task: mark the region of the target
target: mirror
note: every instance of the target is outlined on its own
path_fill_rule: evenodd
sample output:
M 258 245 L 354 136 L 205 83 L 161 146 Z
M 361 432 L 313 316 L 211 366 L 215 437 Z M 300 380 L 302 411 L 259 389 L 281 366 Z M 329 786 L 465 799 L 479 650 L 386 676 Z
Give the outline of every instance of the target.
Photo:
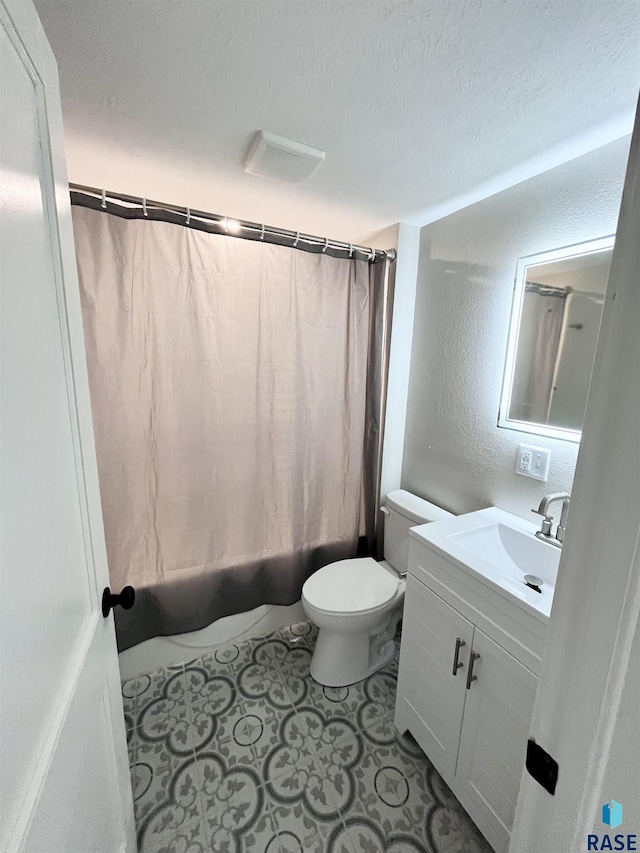
M 606 237 L 598 240 L 521 259 L 517 265 L 509 340 L 498 425 L 521 431 L 576 441 L 580 438 L 615 237 Z

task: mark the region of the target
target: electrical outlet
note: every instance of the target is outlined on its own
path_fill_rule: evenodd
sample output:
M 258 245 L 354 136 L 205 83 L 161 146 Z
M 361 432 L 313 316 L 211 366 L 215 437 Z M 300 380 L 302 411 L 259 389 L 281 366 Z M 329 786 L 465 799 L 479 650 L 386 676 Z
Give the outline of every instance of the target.
M 528 445 L 519 445 L 518 449 L 515 472 L 518 474 L 542 481 L 547 481 L 550 465 L 551 451 L 547 449 Z
M 522 449 L 520 453 L 519 460 L 518 469 L 520 473 L 527 473 L 530 469 L 532 458 L 532 454 L 530 450 Z

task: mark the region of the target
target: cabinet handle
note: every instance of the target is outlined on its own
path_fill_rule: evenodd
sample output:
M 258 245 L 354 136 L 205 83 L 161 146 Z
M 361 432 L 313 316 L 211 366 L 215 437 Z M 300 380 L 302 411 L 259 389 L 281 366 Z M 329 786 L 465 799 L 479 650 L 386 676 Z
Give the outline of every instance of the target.
M 466 684 L 466 690 L 470 689 L 471 683 L 477 680 L 477 676 L 473 674 L 474 664 L 476 660 L 480 659 L 480 654 L 472 651 L 470 658 Z
M 453 676 L 457 676 L 457 670 L 464 666 L 463 662 L 459 662 L 459 655 L 460 649 L 466 645 L 465 641 L 458 637 L 456 640 L 453 668 L 452 672 Z

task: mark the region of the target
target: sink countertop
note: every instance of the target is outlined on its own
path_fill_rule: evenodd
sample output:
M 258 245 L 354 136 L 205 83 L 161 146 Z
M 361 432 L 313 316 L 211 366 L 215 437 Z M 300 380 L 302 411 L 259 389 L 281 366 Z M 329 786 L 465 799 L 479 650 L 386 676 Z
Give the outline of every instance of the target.
M 411 537 L 431 548 L 490 589 L 518 605 L 546 623 L 550 615 L 561 550 L 534 537 L 540 526 L 498 508 L 492 507 L 448 519 L 418 526 L 410 530 Z M 526 573 L 537 575 L 544 580 L 540 593 L 526 586 L 523 579 Z M 488 557 L 487 550 L 496 555 L 494 560 Z

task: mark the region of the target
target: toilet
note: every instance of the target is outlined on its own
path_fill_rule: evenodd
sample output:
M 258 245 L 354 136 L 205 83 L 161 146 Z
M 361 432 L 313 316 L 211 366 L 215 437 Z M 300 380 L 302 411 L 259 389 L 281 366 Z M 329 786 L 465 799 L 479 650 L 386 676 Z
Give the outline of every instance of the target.
M 321 568 L 306 581 L 302 590 L 302 605 L 306 616 L 320 629 L 310 666 L 310 672 L 315 681 L 325 686 L 342 687 L 361 681 L 391 662 L 395 653 L 394 637 L 402 614 L 409 549 L 409 529 L 414 526 L 453 517 L 450 513 L 404 490 L 388 492 L 382 511 L 384 515 L 384 561 L 378 562 L 370 557 L 341 560 Z

